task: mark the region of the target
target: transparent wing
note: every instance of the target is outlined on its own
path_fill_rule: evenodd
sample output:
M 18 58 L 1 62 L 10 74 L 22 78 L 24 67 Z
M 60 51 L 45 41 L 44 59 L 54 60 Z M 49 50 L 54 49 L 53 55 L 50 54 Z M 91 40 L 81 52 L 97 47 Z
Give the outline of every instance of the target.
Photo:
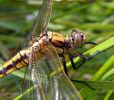
M 30 55 L 29 60 L 29 64 L 25 77 L 23 89 L 24 92 L 23 93 L 24 100 L 81 100 L 81 99 L 76 89 L 67 77 L 63 71 L 55 75 L 49 77 L 50 73 L 51 73 L 56 70 L 58 70 L 56 69 L 62 66 L 62 65 L 60 61 L 59 57 L 56 50 L 54 46 L 49 43 L 46 43 L 44 47 L 40 52 L 41 53 L 37 52 L 35 53 L 33 49 L 32 52 Z M 42 64 L 45 63 L 44 65 Z M 37 49 L 36 51 L 38 51 Z M 48 72 L 47 70 L 48 68 Z
M 24 83 L 23 88 L 23 94 L 24 100 L 45 100 L 45 94 L 44 92 L 46 91 L 46 87 L 48 83 L 47 80 L 47 76 L 43 70 L 40 66 L 39 62 L 44 58 L 41 53 L 35 53 L 34 50 L 32 50 L 29 57 L 29 65 L 26 71 Z M 35 36 L 41 35 L 47 28 L 48 23 L 49 23 L 52 7 L 52 0 L 43 0 L 43 2 L 41 8 L 37 17 L 34 23 L 33 28 L 31 35 L 32 35 L 31 38 L 33 43 L 32 44 L 34 43 Z
M 47 76 L 43 70 L 40 66 L 40 62 L 42 59 L 40 58 L 44 58 L 42 56 L 42 54 L 34 52 L 34 51 L 33 49 L 29 57 L 29 65 L 26 71 L 24 82 L 23 87 L 23 99 L 26 100 L 45 100 L 45 93 L 44 95 L 45 87 L 46 87 L 48 83 L 47 78 Z
M 43 31 L 47 30 L 47 26 L 50 20 L 52 9 L 52 4 L 53 0 L 43 0 L 41 7 L 37 16 L 34 22 L 34 23 L 30 36 L 28 34 L 28 38 L 29 42 L 28 45 L 32 46 L 31 45 L 35 42 L 36 36 L 38 39 L 38 36 L 42 36 L 46 33 Z M 27 46 L 27 42 L 26 44 L 25 42 L 26 45 L 24 46 Z
M 40 10 L 39 11 L 38 15 L 34 23 L 33 30 L 32 29 L 32 34 L 36 34 L 37 37 L 38 35 L 43 33 L 43 30 L 44 32 L 47 28 L 48 23 L 49 23 L 52 10 L 52 1 L 54 0 L 43 0 L 43 2 Z
M 49 99 L 54 100 L 81 100 L 81 98 L 78 92 L 71 82 L 66 75 L 63 70 L 59 73 L 51 76 L 50 75 L 50 80 L 48 86 L 49 90 L 51 90 L 50 93 L 52 90 L 53 96 L 51 93 L 51 98 Z M 46 59 L 48 59 L 46 61 L 48 66 L 50 70 L 50 74 L 51 73 L 61 67 L 62 65 L 57 52 L 54 46 L 52 45 L 50 44 L 52 43 L 47 43 L 45 49 L 43 49 L 43 53 L 44 51 L 46 55 Z M 49 96 L 49 93 L 48 94 Z

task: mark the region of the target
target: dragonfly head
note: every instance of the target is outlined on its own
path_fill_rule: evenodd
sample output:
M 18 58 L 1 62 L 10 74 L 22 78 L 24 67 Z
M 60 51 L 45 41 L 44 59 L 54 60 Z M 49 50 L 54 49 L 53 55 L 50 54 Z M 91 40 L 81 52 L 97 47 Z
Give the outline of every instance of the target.
M 85 34 L 78 30 L 73 30 L 71 34 L 70 38 L 72 45 L 74 48 L 78 48 L 82 47 L 85 43 L 86 42 L 86 38 Z

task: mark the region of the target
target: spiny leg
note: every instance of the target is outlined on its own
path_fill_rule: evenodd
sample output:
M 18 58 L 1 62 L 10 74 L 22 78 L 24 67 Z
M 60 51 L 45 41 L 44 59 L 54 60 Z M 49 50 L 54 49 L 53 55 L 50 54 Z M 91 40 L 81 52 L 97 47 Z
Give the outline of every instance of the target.
M 82 63 L 77 67 L 76 68 L 74 61 L 73 60 L 72 53 L 71 55 L 69 51 L 67 51 L 68 54 L 73 68 L 74 69 L 76 70 L 77 69 L 82 65 L 83 65 L 83 64 L 85 61 L 90 59 L 94 56 L 100 52 L 98 51 L 95 52 L 95 53 L 88 57 L 86 57 L 81 54 L 76 52 L 75 54 L 78 56 L 79 56 L 83 59 L 84 59 Z M 63 57 L 63 64 L 64 70 L 67 76 L 69 77 L 68 74 L 66 63 L 66 58 L 65 53 L 64 53 L 59 56 Z M 85 84 L 87 87 L 93 90 L 96 90 L 93 88 L 88 84 L 84 81 L 78 80 L 74 80 L 70 79 L 71 81 Z
M 93 42 L 85 42 L 85 44 L 89 44 L 98 45 L 97 43 Z
M 69 58 L 70 59 L 73 69 L 77 70 L 76 69 L 76 67 L 74 62 L 73 59 L 72 55 L 69 53 L 68 52 Z
M 100 52 L 98 51 L 97 51 L 91 55 L 87 57 L 83 56 L 85 55 L 80 54 L 80 56 L 83 60 L 81 64 L 78 65 L 76 69 L 80 68 L 86 61 L 91 59 Z
M 96 90 L 93 88 L 88 84 L 84 81 L 80 80 L 75 80 L 69 79 L 73 82 L 82 83 L 84 84 L 89 88 L 93 90 Z
M 86 57 L 80 53 L 78 52 L 73 51 L 74 55 L 77 56 L 81 57 L 83 59 L 82 62 L 83 63 L 81 63 L 77 66 L 75 66 L 75 64 L 73 60 L 74 57 L 72 55 L 68 50 L 67 52 L 72 65 L 73 69 L 75 70 L 81 67 L 87 60 L 91 59 L 101 51 L 97 51 L 91 55 L 87 57 Z M 67 75 L 68 75 L 68 73 L 66 63 L 66 58 L 64 53 L 63 56 L 62 54 L 63 60 L 64 70 Z M 71 50 L 71 52 L 72 52 L 72 51 Z
M 89 88 L 93 90 L 96 90 L 93 88 L 88 84 L 84 81 L 79 80 L 75 80 L 69 79 L 73 82 L 82 83 L 84 84 Z M 73 60 L 73 59 L 69 53 L 69 56 L 73 69 L 77 70 L 75 69 L 77 69 Z M 84 62 L 79 65 L 79 66 L 84 63 Z M 68 72 L 67 75 L 68 77 Z M 66 68 L 67 68 L 67 67 L 66 66 Z
M 62 57 L 63 57 L 63 66 L 65 74 L 69 77 L 67 68 L 66 63 L 66 58 L 64 53 Z
M 65 54 L 60 56 L 63 57 L 63 65 L 65 73 L 69 78 L 67 67 L 66 64 L 66 59 Z M 93 90 L 96 90 L 93 88 L 84 81 L 79 80 L 75 80 L 69 79 L 73 82 L 76 82 L 85 84 L 87 87 Z M 71 56 L 70 59 L 71 63 L 74 68 L 76 68 L 72 58 Z M 70 56 L 70 54 L 68 55 Z
M 99 53 L 99 51 L 97 51 L 91 55 L 87 57 L 86 57 L 80 53 L 78 52 L 74 52 L 75 54 L 76 55 L 82 58 L 83 59 L 82 63 L 77 66 L 78 67 L 74 66 L 73 67 L 75 70 L 81 67 L 85 62 L 93 57 Z M 93 42 L 85 42 L 85 44 L 90 44 L 97 45 L 97 43 Z M 71 56 L 72 58 L 72 55 Z
M 84 63 L 86 61 L 90 59 L 94 56 L 100 52 L 98 51 L 97 51 L 88 57 L 83 56 L 81 53 L 76 52 L 77 56 L 80 56 L 83 60 L 81 64 L 79 64 L 76 68 L 74 61 L 73 63 L 73 58 L 71 54 L 69 52 L 69 56 L 73 69 L 75 69 L 75 70 L 82 66 Z M 85 84 L 87 87 L 93 90 L 96 90 L 93 88 L 88 84 L 84 81 L 78 80 L 74 80 L 70 79 L 72 82 L 76 82 Z
M 88 60 L 92 59 L 95 55 L 97 55 L 100 51 L 97 51 L 91 55 L 90 56 L 86 57 L 80 53 L 79 52 L 74 52 L 74 54 L 71 54 L 72 60 L 74 57 L 73 57 L 75 55 L 75 56 L 78 56 L 81 57 L 83 59 L 82 62 L 78 66 L 75 66 L 75 63 L 73 67 L 74 69 L 75 70 L 79 68 Z M 73 56 L 72 56 L 73 55 Z
M 64 54 L 62 55 L 63 59 L 63 64 L 64 70 L 67 76 L 69 77 L 68 74 L 68 72 L 66 64 L 66 57 L 67 59 L 66 54 Z M 72 58 L 70 53 L 68 53 L 69 58 L 71 62 L 72 67 L 75 69 L 76 69 L 75 64 L 73 60 L 73 58 Z
M 93 88 L 88 84 L 84 81 L 79 80 L 75 80 L 69 79 L 73 82 L 82 83 L 84 84 L 89 88 L 93 90 L 96 90 Z M 80 68 L 82 64 L 83 65 L 86 60 L 84 61 L 83 59 L 83 61 L 77 68 L 75 65 L 72 58 L 71 57 L 70 55 L 70 59 L 73 69 L 75 69 L 75 70 L 79 68 L 79 66 Z

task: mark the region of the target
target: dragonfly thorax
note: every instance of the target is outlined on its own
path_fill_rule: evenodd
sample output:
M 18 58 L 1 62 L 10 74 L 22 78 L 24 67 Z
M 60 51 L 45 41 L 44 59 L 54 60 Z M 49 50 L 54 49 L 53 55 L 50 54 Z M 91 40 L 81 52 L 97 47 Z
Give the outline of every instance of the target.
M 85 43 L 86 42 L 86 38 L 85 34 L 81 32 L 78 30 L 73 30 L 70 37 L 69 38 L 69 39 L 71 42 L 73 48 L 78 48 L 82 47 Z

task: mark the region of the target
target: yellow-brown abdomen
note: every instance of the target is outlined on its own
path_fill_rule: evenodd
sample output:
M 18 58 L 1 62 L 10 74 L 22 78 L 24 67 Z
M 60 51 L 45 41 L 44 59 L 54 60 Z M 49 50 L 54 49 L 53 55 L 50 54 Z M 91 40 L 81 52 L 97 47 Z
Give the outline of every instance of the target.
M 7 62 L 2 66 L 3 68 L 4 69 L 0 70 L 0 78 L 14 71 L 15 70 L 16 70 L 28 65 L 28 56 L 29 50 L 23 50 L 21 51 L 15 55 L 12 59 Z

